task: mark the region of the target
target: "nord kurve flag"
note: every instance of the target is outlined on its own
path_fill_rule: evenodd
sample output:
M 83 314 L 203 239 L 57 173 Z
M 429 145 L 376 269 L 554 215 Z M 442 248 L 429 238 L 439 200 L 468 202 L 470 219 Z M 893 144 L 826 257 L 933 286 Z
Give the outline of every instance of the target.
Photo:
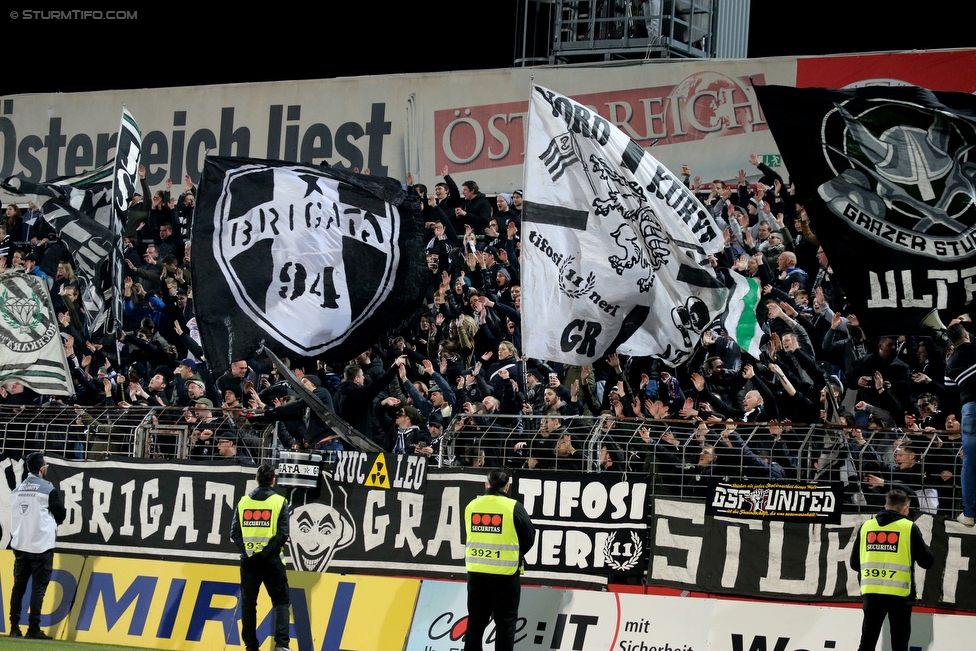
M 523 345 L 528 356 L 584 365 L 609 352 L 654 356 L 675 365 L 688 359 L 701 331 L 723 312 L 728 291 L 712 271 L 707 256 L 724 248 L 721 228 L 679 179 L 606 119 L 570 99 L 539 86 L 532 87 L 525 167 L 522 255 L 523 273 Z
M 48 183 L 35 183 L 16 177 L 8 177 L 1 185 L 7 191 L 20 195 L 35 194 L 44 219 L 56 232 L 70 253 L 80 284 L 80 295 L 85 308 L 87 325 L 93 339 L 99 339 L 106 334 L 114 333 L 113 303 L 117 300 L 115 276 L 111 253 L 117 244 L 117 237 L 109 227 L 99 222 L 94 215 L 102 215 L 108 220 L 111 211 L 112 163 L 84 175 L 58 179 Z
M 0 384 L 15 381 L 38 393 L 48 395 L 73 395 L 74 391 L 57 321 L 45 283 L 38 277 L 18 272 L 9 272 L 0 275 Z
M 263 343 L 279 354 L 348 359 L 368 348 L 382 335 L 395 329 L 411 316 L 422 300 L 425 280 L 424 233 L 419 196 L 392 179 L 368 176 L 320 166 L 231 158 L 208 158 L 205 164 L 192 227 L 192 269 L 195 309 L 208 359 L 218 373 L 235 360 L 250 358 Z
M 799 89 L 772 86 L 756 88 L 766 118 L 819 239 L 855 313 L 870 335 L 925 333 L 921 322 L 936 309 L 945 322 L 969 310 L 976 291 L 976 207 L 973 202 L 976 173 L 976 98 L 963 94 L 934 92 L 914 87 L 874 87 L 851 90 Z

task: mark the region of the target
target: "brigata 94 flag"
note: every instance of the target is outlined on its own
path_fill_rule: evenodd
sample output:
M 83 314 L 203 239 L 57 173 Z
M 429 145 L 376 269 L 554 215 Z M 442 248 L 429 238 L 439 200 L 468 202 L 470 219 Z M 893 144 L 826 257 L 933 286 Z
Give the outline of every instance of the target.
M 419 196 L 394 179 L 373 177 L 321 166 L 232 158 L 207 158 L 192 226 L 192 270 L 195 309 L 209 362 L 218 374 L 235 360 L 251 358 L 263 343 L 279 355 L 330 356 L 339 359 L 353 358 L 412 315 L 422 299 L 425 279 L 424 233 Z
M 756 88 L 762 108 L 813 227 L 859 319 L 869 335 L 925 333 L 922 321 L 935 310 L 946 321 L 968 310 L 976 292 L 976 207 L 973 202 L 976 173 L 976 97 L 958 93 L 938 93 L 915 87 L 870 87 L 850 90 L 800 89 L 771 86 Z
M 728 290 L 715 276 L 707 256 L 723 249 L 723 230 L 678 178 L 620 130 L 590 109 L 541 86 L 533 86 L 526 148 L 522 246 L 523 284 L 523 345 L 527 356 L 585 365 L 610 352 L 653 356 L 676 365 L 688 359 L 699 335 L 724 309 Z

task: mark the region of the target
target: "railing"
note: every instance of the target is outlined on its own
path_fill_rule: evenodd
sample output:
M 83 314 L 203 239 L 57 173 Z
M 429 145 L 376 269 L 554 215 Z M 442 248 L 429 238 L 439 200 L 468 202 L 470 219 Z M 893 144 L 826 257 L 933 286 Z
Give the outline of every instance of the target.
M 190 421 L 183 408 L 107 407 L 88 407 L 82 408 L 51 404 L 43 407 L 0 406 L 0 448 L 5 454 L 19 457 L 34 451 L 41 451 L 71 459 L 100 460 L 112 455 L 152 459 L 175 459 L 222 460 L 220 439 L 227 439 L 233 447 L 228 446 L 238 459 L 258 464 L 276 459 L 277 449 L 274 426 L 263 424 L 255 429 L 244 419 L 237 417 L 236 412 L 215 410 L 215 420 L 205 425 Z
M 961 456 L 949 453 L 951 432 L 904 431 L 896 429 L 858 430 L 848 427 L 825 425 L 749 423 L 691 423 L 687 421 L 641 421 L 603 417 L 560 417 L 556 423 L 546 416 L 462 415 L 451 420 L 442 439 L 437 460 L 438 466 L 477 465 L 593 472 L 615 472 L 644 475 L 653 478 L 651 494 L 703 498 L 709 479 L 737 478 L 835 481 L 844 484 L 848 511 L 874 511 L 884 504 L 884 491 L 899 482 L 918 494 L 922 511 L 952 517 L 961 509 L 960 486 Z M 899 459 L 906 468 L 896 469 L 895 448 L 910 434 L 912 452 Z M 567 433 L 571 444 L 557 443 Z M 539 431 L 555 425 L 555 433 Z
M 961 457 L 949 439 L 951 432 L 906 431 L 895 429 L 862 430 L 826 425 L 747 423 L 693 423 L 686 421 L 640 421 L 599 416 L 560 417 L 462 414 L 450 420 L 432 458 L 432 465 L 501 467 L 579 472 L 612 472 L 651 477 L 651 495 L 702 498 L 709 479 L 748 477 L 767 480 L 781 474 L 773 464 L 758 465 L 753 454 L 779 464 L 786 479 L 843 482 L 848 510 L 876 510 L 883 502 L 884 491 L 894 483 L 903 482 L 920 496 L 922 510 L 952 518 L 961 508 L 960 488 Z M 193 412 L 177 408 L 47 406 L 41 407 L 0 406 L 0 451 L 15 458 L 38 450 L 72 459 L 102 460 L 111 454 L 151 459 L 218 461 L 231 458 L 248 463 L 275 462 L 281 449 L 273 424 L 251 424 L 234 411 L 215 410 L 216 419 L 206 426 L 190 421 Z M 905 452 L 904 435 L 912 436 L 911 452 Z

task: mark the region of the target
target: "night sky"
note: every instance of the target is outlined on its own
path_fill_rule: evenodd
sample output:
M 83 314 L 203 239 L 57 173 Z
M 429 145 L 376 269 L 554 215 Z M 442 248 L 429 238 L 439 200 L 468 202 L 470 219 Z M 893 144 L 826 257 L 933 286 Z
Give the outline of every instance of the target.
M 328 11 L 341 3 L 323 3 L 304 12 L 290 6 L 285 11 L 248 12 L 239 4 L 231 17 L 209 8 L 138 7 L 136 20 L 57 20 L 0 14 L 7 36 L 0 79 L 0 94 L 9 94 L 171 86 L 510 67 L 514 59 L 518 0 L 434 1 L 393 4 L 374 2 L 342 3 L 343 13 L 337 16 Z M 913 6 L 911 14 L 902 3 L 869 1 L 819 3 L 752 0 L 749 53 L 750 57 L 976 46 L 976 32 L 968 18 L 971 2 L 954 1 L 928 5 L 934 13 L 926 16 L 923 5 Z M 55 53 L 53 66 L 40 62 L 49 51 Z M 843 13 L 828 10 L 834 5 L 844 7 Z M 349 12 L 353 7 L 363 10 L 357 15 Z

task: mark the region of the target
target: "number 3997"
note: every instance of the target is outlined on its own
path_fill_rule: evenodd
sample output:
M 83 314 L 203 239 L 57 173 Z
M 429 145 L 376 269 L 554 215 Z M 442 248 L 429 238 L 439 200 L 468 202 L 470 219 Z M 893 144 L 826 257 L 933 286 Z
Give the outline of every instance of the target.
M 896 570 L 889 570 L 872 568 L 861 571 L 863 576 L 869 578 L 894 578 L 896 574 Z

